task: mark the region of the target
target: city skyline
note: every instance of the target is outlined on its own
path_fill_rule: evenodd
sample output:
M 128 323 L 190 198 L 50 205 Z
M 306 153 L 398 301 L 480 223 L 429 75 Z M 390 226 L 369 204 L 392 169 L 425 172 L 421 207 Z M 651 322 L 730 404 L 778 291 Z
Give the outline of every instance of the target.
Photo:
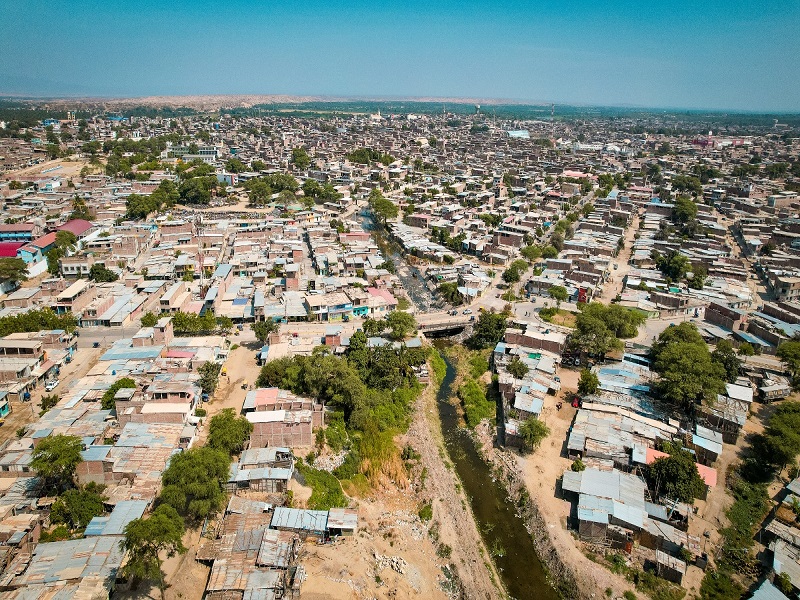
M 790 67 L 800 56 L 800 41 L 790 33 L 800 14 L 797 3 L 775 2 L 765 7 L 744 2 L 654 3 L 644 11 L 632 2 L 615 2 L 612 9 L 585 2 L 572 3 L 569 8 L 517 2 L 441 2 L 433 7 L 422 3 L 308 2 L 300 6 L 271 5 L 244 0 L 220 6 L 207 2 L 121 2 L 92 7 L 83 2 L 10 1 L 0 31 L 8 46 L 0 60 L 0 95 L 125 97 L 230 94 L 278 94 L 340 98 L 417 98 L 424 97 L 507 99 L 515 102 L 681 109 L 787 112 L 800 111 L 800 82 L 791 77 Z

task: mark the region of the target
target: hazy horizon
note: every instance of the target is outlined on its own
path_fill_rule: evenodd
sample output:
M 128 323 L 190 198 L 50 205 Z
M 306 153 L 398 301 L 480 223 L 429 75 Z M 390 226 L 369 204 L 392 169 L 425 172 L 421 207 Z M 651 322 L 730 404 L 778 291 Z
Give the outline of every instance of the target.
M 800 3 L 779 0 L 765 6 L 740 0 L 704 2 L 615 2 L 612 8 L 585 0 L 557 6 L 534 2 L 441 1 L 435 5 L 417 0 L 379 3 L 310 0 L 302 5 L 238 0 L 221 5 L 205 0 L 164 2 L 120 0 L 99 5 L 79 0 L 7 0 L 0 32 L 7 46 L 0 58 L 0 95 L 47 98 L 60 97 L 132 98 L 156 96 L 279 95 L 356 99 L 477 98 L 523 104 L 555 104 L 652 109 L 787 113 L 800 112 L 800 82 L 790 70 L 800 60 L 800 40 L 792 30 L 800 18 Z

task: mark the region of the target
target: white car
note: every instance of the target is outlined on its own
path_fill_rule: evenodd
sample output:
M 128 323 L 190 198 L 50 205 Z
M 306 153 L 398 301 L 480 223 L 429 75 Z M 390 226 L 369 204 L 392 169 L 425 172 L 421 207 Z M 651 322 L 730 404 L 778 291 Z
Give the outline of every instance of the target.
M 53 391 L 58 385 L 60 380 L 56 379 L 55 380 L 51 380 L 46 383 L 45 386 L 45 390 L 48 392 Z
M 472 314 L 473 311 L 470 309 L 465 309 L 463 312 L 464 315 L 468 315 Z

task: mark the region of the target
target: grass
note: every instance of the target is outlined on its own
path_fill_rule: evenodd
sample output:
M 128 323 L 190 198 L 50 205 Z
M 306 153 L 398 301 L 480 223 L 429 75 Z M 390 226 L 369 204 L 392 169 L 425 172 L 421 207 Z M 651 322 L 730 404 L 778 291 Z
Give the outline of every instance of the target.
M 436 383 L 441 384 L 446 374 L 447 366 L 444 360 L 439 353 L 439 352 L 434 349 L 431 353 L 430 358 L 430 364 L 435 376 Z
M 328 510 L 335 507 L 344 507 L 348 506 L 348 501 L 343 492 L 339 481 L 332 474 L 325 471 L 315 469 L 307 465 L 297 463 L 297 468 L 304 478 L 307 485 L 312 488 L 312 493 L 308 503 L 309 508 L 317 510 Z
M 544 308 L 539 311 L 539 316 L 543 321 L 566 327 L 573 328 L 576 326 L 577 314 L 563 309 L 549 308 Z
M 487 399 L 485 391 L 482 385 L 472 379 L 468 379 L 458 388 L 457 395 L 463 406 L 465 421 L 470 428 L 477 426 L 482 420 L 486 418 L 490 419 L 496 416 L 496 407 L 495 403 Z
M 479 351 L 469 359 L 470 371 L 471 378 L 477 379 L 481 377 L 485 372 L 489 370 L 488 353 L 487 351 Z

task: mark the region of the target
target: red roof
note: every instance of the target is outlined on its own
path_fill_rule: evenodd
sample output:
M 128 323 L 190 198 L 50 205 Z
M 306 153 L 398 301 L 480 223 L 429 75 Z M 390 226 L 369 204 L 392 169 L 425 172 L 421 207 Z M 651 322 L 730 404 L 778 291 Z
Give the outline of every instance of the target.
M 93 227 L 92 223 L 83 219 L 73 219 L 55 229 L 60 230 L 65 230 L 70 232 L 79 237 L 87 232 Z
M 17 223 L 15 224 L 0 224 L 0 232 L 32 232 L 34 228 L 34 225 L 30 223 Z
M 15 257 L 17 256 L 17 251 L 20 247 L 24 245 L 24 242 L 0 242 L 0 258 Z
M 28 244 L 41 250 L 48 247 L 55 243 L 56 238 L 56 234 L 54 231 L 32 241 Z

